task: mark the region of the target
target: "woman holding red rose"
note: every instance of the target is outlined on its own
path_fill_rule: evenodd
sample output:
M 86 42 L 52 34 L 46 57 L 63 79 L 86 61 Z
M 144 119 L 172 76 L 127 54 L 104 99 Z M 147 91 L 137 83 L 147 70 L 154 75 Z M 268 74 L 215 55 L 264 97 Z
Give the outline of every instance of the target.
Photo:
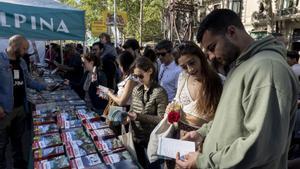
M 191 42 L 186 42 L 181 44 L 178 48 L 179 55 L 176 59 L 179 65 L 182 67 L 183 71 L 179 77 L 177 91 L 175 99 L 177 103 L 181 104 L 181 117 L 179 123 L 180 135 L 183 136 L 186 131 L 192 131 L 200 128 L 203 124 L 213 120 L 214 116 L 222 91 L 222 83 L 221 79 L 215 70 L 209 65 L 205 55 L 200 48 L 195 43 Z

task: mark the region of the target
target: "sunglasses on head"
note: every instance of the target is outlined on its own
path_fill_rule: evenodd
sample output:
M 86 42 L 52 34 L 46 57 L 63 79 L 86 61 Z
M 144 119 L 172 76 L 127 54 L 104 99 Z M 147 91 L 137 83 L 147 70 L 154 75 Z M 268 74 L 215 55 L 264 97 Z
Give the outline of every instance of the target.
M 145 77 L 141 74 L 133 74 L 133 77 L 140 79 L 143 79 Z

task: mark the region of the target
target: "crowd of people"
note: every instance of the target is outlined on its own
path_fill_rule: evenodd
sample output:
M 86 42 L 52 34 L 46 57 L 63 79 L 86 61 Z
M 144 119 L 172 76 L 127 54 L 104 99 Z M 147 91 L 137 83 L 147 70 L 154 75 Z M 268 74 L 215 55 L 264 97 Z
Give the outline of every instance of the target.
M 272 36 L 256 41 L 247 33 L 238 15 L 231 10 L 223 9 L 217 9 L 210 13 L 200 24 L 197 35 L 197 42 L 187 41 L 177 45 L 168 40 L 162 40 L 154 47 L 147 46 L 142 53 L 137 39 L 127 39 L 121 48 L 116 49 L 111 42 L 110 35 L 105 33 L 99 34 L 99 41 L 94 43 L 86 53 L 81 45 L 69 44 L 64 47 L 64 57 L 60 56 L 60 47 L 56 44 L 50 44 L 46 53 L 46 58 L 49 63 L 49 68 L 57 68 L 64 80 L 64 84 L 71 86 L 86 103 L 89 107 L 100 115 L 109 115 L 107 111 L 111 105 L 123 107 L 127 114 L 120 124 L 110 125 L 117 134 L 121 134 L 121 124 L 132 124 L 134 145 L 139 163 L 144 168 L 237 168 L 244 169 L 248 168 L 279 169 L 288 168 L 288 159 L 297 159 L 290 162 L 290 168 L 300 166 L 294 151 L 299 143 L 299 112 L 297 117 L 299 87 L 300 67 L 298 63 L 299 53 L 295 51 L 286 51 L 285 44 Z M 46 90 L 50 87 L 32 80 L 25 62 L 22 58 L 28 49 L 28 43 L 25 37 L 18 35 L 9 38 L 9 47 L 0 54 L 0 168 L 5 168 L 5 153 L 9 138 L 12 145 L 14 168 L 24 168 L 26 161 L 22 157 L 21 141 L 25 116 L 28 111 L 26 100 L 26 87 L 33 88 L 37 90 Z M 162 159 L 150 163 L 146 153 L 149 140 L 152 131 L 174 106 L 174 102 L 180 105 L 180 118 L 176 132 L 173 138 L 198 142 L 197 150 L 182 157 L 178 153 L 175 161 Z M 99 96 L 99 85 L 109 88 L 106 92 L 107 98 Z

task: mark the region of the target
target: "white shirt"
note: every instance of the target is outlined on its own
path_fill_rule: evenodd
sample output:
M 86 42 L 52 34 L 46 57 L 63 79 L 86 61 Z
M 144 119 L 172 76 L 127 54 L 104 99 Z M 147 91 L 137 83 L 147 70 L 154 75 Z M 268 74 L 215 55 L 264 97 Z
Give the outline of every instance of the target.
M 175 96 L 176 95 L 178 80 L 179 74 L 180 74 L 182 70 L 180 67 L 181 66 L 176 65 L 175 61 L 172 61 L 169 65 L 161 64 L 159 73 L 158 78 L 159 83 L 166 91 L 168 95 L 168 101 L 171 102 Z
M 135 80 L 133 81 L 140 82 L 131 75 L 129 75 L 129 76 L 119 83 L 117 85 L 118 89 L 117 96 L 121 97 L 123 95 L 126 83 L 130 80 Z M 130 105 L 131 103 L 131 95 L 126 104 L 126 105 Z

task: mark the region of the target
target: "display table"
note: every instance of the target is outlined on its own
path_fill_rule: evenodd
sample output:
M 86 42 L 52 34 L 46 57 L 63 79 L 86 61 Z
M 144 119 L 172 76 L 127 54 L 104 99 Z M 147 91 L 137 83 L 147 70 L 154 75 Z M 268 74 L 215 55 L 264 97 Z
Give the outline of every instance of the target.
M 56 90 L 51 92 L 47 91 L 37 92 L 33 90 L 27 89 L 27 96 L 32 108 L 32 145 L 30 155 L 29 168 L 46 169 L 83 168 L 104 169 L 109 168 L 134 169 L 140 167 L 123 145 L 121 141 L 117 139 L 115 134 L 98 114 L 88 109 L 84 101 L 80 99 L 76 93 L 68 87 L 61 85 L 63 80 L 60 77 L 52 75 L 44 71 L 44 75 L 40 77 L 34 77 L 39 81 L 50 84 L 60 84 L 61 86 L 56 88 Z

